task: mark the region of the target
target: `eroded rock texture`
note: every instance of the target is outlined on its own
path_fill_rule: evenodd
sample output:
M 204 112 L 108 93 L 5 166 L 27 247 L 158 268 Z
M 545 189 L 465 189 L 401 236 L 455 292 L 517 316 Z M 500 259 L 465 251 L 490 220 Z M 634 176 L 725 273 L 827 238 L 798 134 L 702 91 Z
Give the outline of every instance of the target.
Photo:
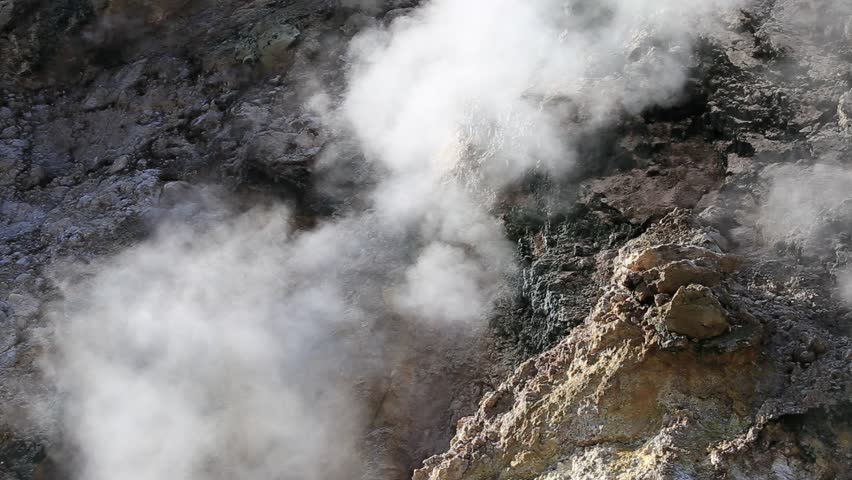
M 622 143 L 634 167 L 585 181 L 587 196 L 615 209 L 597 209 L 597 218 L 610 218 L 607 224 L 654 222 L 653 226 L 615 253 L 619 240 L 605 245 L 587 262 L 598 275 L 594 290 L 600 298 L 588 316 L 573 316 L 566 338 L 525 363 L 493 393 L 484 397 L 475 416 L 461 420 L 448 452 L 430 459 L 414 474 L 417 479 L 535 478 L 544 479 L 624 478 L 850 478 L 849 409 L 850 385 L 848 306 L 839 298 L 836 280 L 847 264 L 845 197 L 831 192 L 845 183 L 850 141 L 845 111 L 850 83 L 848 6 L 830 2 L 758 2 L 741 11 L 730 33 L 706 39 L 698 69 L 699 85 L 688 108 L 646 114 L 644 124 L 629 127 Z M 537 277 L 535 256 L 528 274 L 552 292 L 548 278 L 577 261 L 577 250 L 565 250 Z M 525 295 L 535 307 L 552 312 L 553 295 Z M 822 178 L 817 189 L 799 187 L 814 178 Z M 675 206 L 691 209 L 697 216 L 679 210 L 660 219 Z M 550 233 L 550 246 L 569 243 Z M 550 224 L 533 238 L 543 238 L 555 228 Z
M 566 479 L 585 478 L 781 478 L 841 478 L 848 473 L 848 406 L 852 377 L 844 364 L 850 343 L 846 335 L 832 335 L 813 314 L 808 303 L 788 297 L 773 302 L 754 303 L 751 281 L 755 266 L 747 262 L 734 271 L 737 260 L 722 253 L 708 229 L 683 210 L 676 210 L 620 250 L 617 256 L 601 263 L 613 276 L 591 314 L 554 348 L 523 363 L 508 380 L 484 397 L 476 414 L 460 421 L 449 452 L 427 460 L 414 479 L 477 479 L 510 478 Z M 698 259 L 709 260 L 699 274 L 678 276 L 673 298 L 642 277 L 655 269 L 682 269 Z M 813 445 L 801 428 L 802 415 L 833 419 L 835 426 Z M 775 307 L 796 315 L 796 323 L 778 331 Z M 795 354 L 772 348 L 792 340 L 801 346 Z M 777 440 L 790 447 L 767 447 Z
M 726 16 L 726 28 L 698 40 L 682 102 L 618 118 L 590 134 L 568 179 L 535 174 L 528 182 L 497 193 L 496 212 L 516 247 L 520 268 L 489 327 L 463 333 L 442 327 L 401 325 L 360 332 L 393 339 L 386 350 L 373 353 L 389 366 L 357 385 L 369 418 L 363 433 L 363 463 L 375 478 L 428 480 L 495 479 L 852 479 L 852 358 L 849 262 L 852 257 L 852 3 L 826 0 L 757 0 Z M 255 204 L 286 202 L 294 209 L 296 228 L 308 230 L 322 219 L 366 207 L 361 187 L 375 180 L 356 148 L 335 136 L 314 109 L 306 108 L 304 86 L 314 84 L 333 95 L 343 92 L 346 44 L 360 30 L 406 16 L 418 2 L 131 0 L 0 0 L 0 415 L 0 479 L 59 479 L 75 472 L 74 446 L 29 420 L 33 397 L 59 409 L 38 368 L 47 307 L 55 292 L 51 268 L 62 261 L 88 262 L 144 240 L 163 219 L 200 225 Z M 330 151 L 352 162 L 343 176 L 320 161 Z M 506 378 L 507 364 L 520 365 Z

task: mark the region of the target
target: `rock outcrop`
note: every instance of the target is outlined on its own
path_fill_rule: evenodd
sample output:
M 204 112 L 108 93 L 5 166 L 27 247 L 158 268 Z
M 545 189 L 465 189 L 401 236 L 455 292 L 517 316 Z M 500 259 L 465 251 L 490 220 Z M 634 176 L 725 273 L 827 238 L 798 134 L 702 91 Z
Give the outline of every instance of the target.
M 770 310 L 748 300 L 748 288 L 739 282 L 753 274 L 748 263 L 737 273 L 732 267 L 736 259 L 722 253 L 710 236 L 711 232 L 682 209 L 669 215 L 637 239 L 630 241 L 603 268 L 612 272 L 611 281 L 589 317 L 554 348 L 522 364 L 509 379 L 483 398 L 475 415 L 461 420 L 448 452 L 424 461 L 424 467 L 415 472 L 414 480 L 634 478 L 768 478 L 781 468 L 793 478 L 841 478 L 849 469 L 848 446 L 842 438 L 849 433 L 846 414 L 852 381 L 849 371 L 828 373 L 846 353 L 822 351 L 821 366 L 811 365 L 790 373 L 784 353 L 765 348 L 779 341 Z M 841 420 L 832 441 L 814 449 L 764 451 L 759 445 L 779 435 L 795 438 L 785 416 L 797 415 L 784 400 L 793 390 L 816 388 L 799 407 L 809 414 Z M 630 281 L 635 273 L 701 258 L 711 260 L 700 276 L 687 278 L 671 298 L 658 305 L 639 283 Z M 849 339 L 824 333 L 819 336 L 844 349 Z M 710 278 L 715 288 L 695 283 Z M 789 307 L 804 315 L 807 305 Z M 802 377 L 824 378 L 812 385 Z M 742 451 L 736 445 L 753 444 Z
M 363 461 L 376 478 L 428 480 L 525 479 L 846 479 L 852 471 L 852 273 L 852 3 L 836 0 L 754 0 L 726 16 L 725 27 L 696 40 L 681 99 L 642 112 L 630 111 L 579 136 L 576 168 L 562 178 L 535 171 L 520 184 L 495 193 L 494 212 L 517 247 L 518 270 L 488 327 L 462 333 L 439 326 L 412 326 L 396 318 L 358 333 L 391 339 L 394 346 L 368 353 L 387 362 L 379 374 L 355 385 L 370 415 L 361 442 Z M 337 96 L 346 90 L 347 43 L 366 27 L 390 24 L 416 12 L 417 1 L 0 0 L 0 467 L 0 478 L 54 480 L 75 475 L 74 445 L 31 419 L 35 397 L 55 414 L 61 409 L 39 366 L 50 305 L 56 294 L 54 267 L 69 261 L 86 264 L 144 240 L 164 219 L 197 226 L 258 204 L 285 203 L 293 210 L 294 228 L 309 231 L 322 221 L 368 208 L 377 168 L 322 118 L 325 106 L 312 88 Z

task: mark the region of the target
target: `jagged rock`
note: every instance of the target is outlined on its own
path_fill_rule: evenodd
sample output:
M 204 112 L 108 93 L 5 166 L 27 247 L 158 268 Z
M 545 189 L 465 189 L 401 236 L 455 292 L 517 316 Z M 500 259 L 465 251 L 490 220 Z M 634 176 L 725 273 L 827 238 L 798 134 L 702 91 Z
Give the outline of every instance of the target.
M 139 81 L 147 65 L 147 60 L 144 59 L 139 61 L 121 69 L 113 75 L 103 75 L 98 81 L 98 85 L 94 90 L 83 102 L 82 107 L 87 110 L 93 110 L 105 107 L 112 103 L 118 101 L 121 95 L 126 94 L 126 91 Z
M 0 141 L 0 185 L 9 185 L 14 183 L 18 173 L 24 169 L 24 150 L 23 145 L 18 142 L 12 141 Z
M 701 264 L 692 260 L 681 260 L 666 264 L 664 266 L 653 269 L 651 273 L 658 274 L 659 278 L 650 284 L 660 293 L 674 294 L 679 289 L 685 285 L 694 284 L 704 285 L 710 287 L 714 287 L 719 285 L 721 281 L 721 272 L 713 268 Z
M 641 247 L 624 252 L 618 268 L 623 269 L 619 275 L 624 283 L 635 289 L 647 284 L 650 288 L 649 294 L 659 293 L 673 295 L 679 288 L 692 284 L 697 284 L 714 287 L 720 284 L 723 275 L 736 272 L 741 260 L 734 256 L 719 253 L 719 248 L 708 234 L 703 246 L 680 243 L 658 245 L 645 248 Z
M 192 185 L 184 181 L 171 181 L 162 186 L 162 192 L 160 196 L 160 202 L 165 205 L 175 205 L 186 199 L 194 190 Z
M 42 184 L 49 178 L 47 173 L 44 168 L 39 165 L 34 165 L 30 170 L 23 180 L 21 184 L 24 189 L 31 189 Z
M 125 155 L 121 155 L 113 161 L 112 165 L 108 168 L 108 173 L 115 174 L 125 169 L 128 165 L 130 160 L 129 156 Z
M 667 216 L 641 236 L 629 242 L 612 261 L 610 284 L 588 319 L 552 349 L 536 357 L 485 398 L 474 416 L 461 420 L 447 453 L 428 459 L 414 475 L 415 480 L 486 480 L 496 478 L 520 478 L 542 480 L 574 480 L 580 478 L 665 478 L 683 471 L 684 478 L 712 478 L 717 475 L 733 478 L 760 478 L 780 461 L 803 478 L 820 478 L 814 471 L 840 472 L 848 460 L 831 457 L 842 449 L 830 447 L 818 451 L 823 467 L 813 465 L 790 451 L 765 454 L 767 443 L 759 438 L 772 438 L 778 423 L 768 419 L 796 409 L 787 401 L 802 402 L 799 392 L 790 394 L 800 400 L 787 400 L 786 387 L 778 388 L 776 373 L 791 354 L 804 365 L 817 365 L 821 360 L 813 349 L 766 355 L 760 340 L 733 341 L 729 348 L 702 348 L 681 342 L 674 350 L 649 318 L 640 323 L 630 321 L 624 312 L 659 309 L 669 325 L 708 343 L 736 334 L 726 319 L 726 312 L 709 288 L 701 285 L 684 286 L 670 299 L 661 294 L 657 306 L 641 306 L 631 301 L 631 293 L 624 283 L 624 271 L 650 243 L 681 246 L 663 251 L 697 252 L 695 243 L 678 243 L 690 238 L 700 242 L 700 227 L 682 210 Z M 805 402 L 818 410 L 824 401 L 841 406 L 852 387 L 852 374 L 843 374 L 834 391 L 828 382 L 812 387 L 823 393 Z M 687 261 L 665 256 L 666 265 Z M 801 314 L 810 310 L 805 303 L 795 310 Z
M 375 423 L 364 452 L 387 456 L 387 478 L 403 479 L 421 458 L 445 449 L 451 423 L 486 391 L 480 410 L 459 424 L 449 453 L 427 460 L 417 478 L 536 478 L 543 480 L 594 478 L 844 478 L 852 469 L 846 439 L 850 438 L 848 307 L 831 294 L 852 258 L 848 240 L 850 203 L 821 204 L 803 230 L 773 220 L 780 233 L 754 220 L 772 180 L 766 167 L 798 161 L 789 190 L 810 179 L 814 160 L 838 165 L 824 177 L 843 172 L 851 152 L 852 6 L 844 1 L 780 0 L 746 5 L 732 16 L 731 27 L 702 39 L 692 61 L 686 104 L 621 119 L 604 152 L 578 151 L 577 160 L 595 165 L 579 177 L 579 207 L 566 214 L 564 206 L 576 203 L 538 185 L 529 187 L 530 203 L 503 218 L 524 262 L 513 292 L 519 300 L 498 315 L 495 328 L 522 366 L 501 385 L 493 360 L 462 340 L 449 358 L 436 351 L 412 353 L 376 392 Z M 55 258 L 90 258 L 131 245 L 149 232 L 151 220 L 197 192 L 195 182 L 235 181 L 235 190 L 268 190 L 302 204 L 311 187 L 312 163 L 329 143 L 320 122 L 306 118 L 296 78 L 308 75 L 321 90 L 339 91 L 347 36 L 408 14 L 417 1 L 374 2 L 376 13 L 338 12 L 340 2 L 302 1 L 71 0 L 59 1 L 0 0 L 0 290 L 26 292 Z M 44 456 L 45 439 L 36 434 L 6 431 L 22 424 L 22 398 L 8 387 L 37 376 L 32 332 L 17 325 L 15 315 L 39 315 L 30 301 L 10 297 L 13 308 L 0 301 L 0 478 L 32 478 L 31 465 Z M 682 335 L 708 314 L 720 336 L 692 343 L 659 327 L 673 320 Z M 703 209 L 706 228 L 677 207 Z M 577 191 L 577 184 L 550 177 L 554 190 Z M 354 170 L 336 165 L 328 169 L 350 183 Z M 669 47 L 642 42 L 635 55 Z M 404 338 L 427 350 L 419 331 Z M 780 208 L 778 220 L 801 210 Z M 316 211 L 308 211 L 306 225 L 316 225 Z M 524 202 L 508 197 L 509 209 Z M 835 196 L 818 190 L 811 197 Z
M 494 322 L 498 330 L 513 342 L 524 355 L 539 353 L 553 346 L 572 328 L 583 321 L 602 293 L 594 274 L 601 258 L 609 258 L 615 255 L 615 248 L 633 235 L 636 228 L 621 216 L 590 214 L 588 207 L 581 207 L 561 221 L 521 240 L 522 254 L 528 256 L 531 265 L 522 271 L 521 293 L 524 305 L 501 314 Z M 506 221 L 510 225 L 524 224 L 522 220 L 511 217 Z
M 641 224 L 651 219 L 661 218 L 674 208 L 693 208 L 701 199 L 704 194 L 716 188 L 723 181 L 722 159 L 719 153 L 707 147 L 701 139 L 688 138 L 672 142 L 669 146 L 653 154 L 653 159 L 659 163 L 677 166 L 665 170 L 665 175 L 648 175 L 645 169 L 636 168 L 587 181 L 588 194 L 600 196 L 600 201 L 620 212 L 634 223 Z M 633 156 L 640 157 L 645 154 L 635 152 L 634 142 L 627 138 L 624 142 L 625 147 L 634 149 Z M 652 135 L 656 132 L 652 131 L 648 135 Z
M 257 34 L 257 43 L 259 54 L 259 61 L 264 67 L 270 70 L 283 68 L 292 56 L 292 46 L 298 39 L 300 35 L 300 31 L 295 27 L 287 24 L 283 24 L 264 29 Z
M 694 339 L 702 339 L 711 338 L 725 333 L 729 327 L 726 312 L 712 293 L 709 288 L 701 285 L 691 285 L 679 288 L 668 305 L 663 312 L 664 324 L 669 331 L 687 336 Z
M 303 163 L 309 160 L 319 152 L 323 145 L 315 136 L 308 132 L 281 132 L 273 131 L 262 133 L 256 137 L 251 147 L 252 156 L 258 162 L 271 170 L 275 170 L 278 164 Z
M 642 271 L 660 267 L 668 263 L 681 260 L 704 260 L 714 264 L 718 263 L 720 271 L 724 273 L 731 273 L 737 268 L 738 260 L 735 256 L 721 254 L 703 247 L 685 245 L 667 244 L 650 247 L 635 254 L 626 260 L 628 269 L 632 271 Z
M 15 316 L 19 317 L 28 318 L 34 316 L 38 311 L 40 307 L 40 302 L 35 298 L 29 295 L 18 293 L 9 294 L 8 300 L 7 300 Z

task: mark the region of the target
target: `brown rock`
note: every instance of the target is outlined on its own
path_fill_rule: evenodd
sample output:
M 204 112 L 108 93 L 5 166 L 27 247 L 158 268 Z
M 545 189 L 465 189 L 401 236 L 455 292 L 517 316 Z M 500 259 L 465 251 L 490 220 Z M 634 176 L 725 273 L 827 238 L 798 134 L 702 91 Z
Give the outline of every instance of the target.
M 292 47 L 296 42 L 301 33 L 296 27 L 286 24 L 266 28 L 257 33 L 257 43 L 261 65 L 262 63 L 268 70 L 282 70 L 286 64 L 288 64 L 292 56 Z
M 660 268 L 660 278 L 653 283 L 657 292 L 673 294 L 681 287 L 692 284 L 698 284 L 710 287 L 714 287 L 719 285 L 721 281 L 721 273 L 717 270 L 699 265 L 695 262 L 688 260 L 673 262 Z
M 627 262 L 627 267 L 632 271 L 641 271 L 659 267 L 668 263 L 684 259 L 693 259 L 716 255 L 715 253 L 700 247 L 666 244 L 645 249 L 637 254 Z
M 721 254 L 702 247 L 690 245 L 664 244 L 645 249 L 629 258 L 626 263 L 627 268 L 632 271 L 643 271 L 657 268 L 672 262 L 682 260 L 703 260 L 709 263 L 718 264 L 722 273 L 731 273 L 739 267 L 740 259 L 735 256 Z
M 743 260 L 739 257 L 731 255 L 724 255 L 719 258 L 721 272 L 727 274 L 732 273 L 738 270 Z
M 650 289 L 646 283 L 642 282 L 643 283 L 638 284 L 634 291 L 640 303 L 648 303 L 652 301 L 654 296 Z
M 713 295 L 709 288 L 701 285 L 690 285 L 686 287 L 682 287 L 676 292 L 664 314 L 664 322 L 668 330 L 680 334 L 696 339 L 704 339 L 718 336 L 726 332 L 729 327 L 726 314 L 720 303 Z

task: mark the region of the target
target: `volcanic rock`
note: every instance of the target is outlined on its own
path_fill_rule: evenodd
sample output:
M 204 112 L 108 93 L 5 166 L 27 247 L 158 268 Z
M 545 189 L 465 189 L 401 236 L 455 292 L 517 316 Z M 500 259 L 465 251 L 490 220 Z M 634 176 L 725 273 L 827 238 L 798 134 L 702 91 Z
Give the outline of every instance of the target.
M 663 313 L 665 326 L 669 331 L 687 336 L 694 339 L 702 339 L 711 338 L 722 334 L 728 330 L 729 326 L 725 311 L 710 289 L 702 285 L 691 285 L 679 288 Z

